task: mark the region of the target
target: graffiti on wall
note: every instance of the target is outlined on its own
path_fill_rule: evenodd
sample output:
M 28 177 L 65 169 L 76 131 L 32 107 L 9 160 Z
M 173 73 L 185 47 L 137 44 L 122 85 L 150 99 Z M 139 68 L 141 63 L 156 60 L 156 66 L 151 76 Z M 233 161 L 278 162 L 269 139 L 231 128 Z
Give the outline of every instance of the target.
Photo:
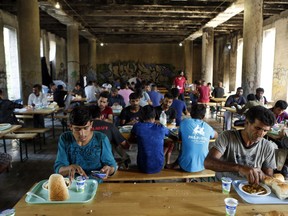
M 97 78 L 99 83 L 107 82 L 112 83 L 117 79 L 124 80 L 128 80 L 133 77 L 139 77 L 144 80 L 150 81 L 159 85 L 171 85 L 173 78 L 177 73 L 174 66 L 170 64 L 152 64 L 140 62 L 130 61 L 120 61 L 107 64 L 103 64 L 97 65 Z
M 287 94 L 287 84 L 288 69 L 283 67 L 284 66 L 279 65 L 278 66 L 274 68 L 273 77 L 273 98 L 280 99 L 285 99 Z M 282 90 L 285 89 L 284 91 Z M 283 88 L 284 87 L 286 88 Z

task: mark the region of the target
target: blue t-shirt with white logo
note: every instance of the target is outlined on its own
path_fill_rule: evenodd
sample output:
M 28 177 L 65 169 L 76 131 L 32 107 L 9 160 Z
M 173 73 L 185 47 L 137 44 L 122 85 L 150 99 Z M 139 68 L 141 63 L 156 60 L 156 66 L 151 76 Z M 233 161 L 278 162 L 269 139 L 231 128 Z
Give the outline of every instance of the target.
M 190 119 L 185 119 L 181 121 L 179 129 L 179 135 L 182 140 L 182 147 L 178 159 L 179 166 L 184 170 L 188 172 L 196 172 L 204 170 L 204 160 L 208 153 L 209 149 L 209 140 L 214 137 L 215 133 L 213 128 L 205 122 L 199 119 L 195 119 L 189 118 Z

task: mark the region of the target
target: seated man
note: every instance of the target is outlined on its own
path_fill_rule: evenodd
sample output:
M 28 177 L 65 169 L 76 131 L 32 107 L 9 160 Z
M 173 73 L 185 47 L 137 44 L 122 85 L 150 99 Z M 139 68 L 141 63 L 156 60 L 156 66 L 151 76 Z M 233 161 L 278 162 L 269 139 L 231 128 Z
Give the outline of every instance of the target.
M 235 109 L 240 106 L 242 107 L 246 102 L 246 100 L 244 96 L 243 95 L 243 89 L 242 87 L 238 87 L 235 95 L 230 95 L 227 99 L 225 103 L 225 107 L 235 107 Z M 231 123 L 232 118 L 231 117 L 232 113 L 230 111 L 226 111 L 224 112 L 225 122 L 225 129 L 230 131 L 232 122 Z M 239 114 L 238 117 L 241 121 L 241 117 Z M 237 117 L 235 114 L 234 117 Z
M 108 100 L 108 105 L 111 107 L 119 105 L 123 108 L 126 106 L 124 99 L 122 96 L 123 95 L 118 94 L 118 89 L 113 87 L 111 89 L 111 94 Z
M 203 120 L 205 116 L 206 112 L 206 106 L 202 104 L 196 104 L 191 107 L 191 118 L 187 118 L 182 121 L 179 128 L 179 137 L 182 141 L 181 150 L 178 158 L 174 164 L 169 167 L 174 168 L 179 168 L 179 167 L 185 171 L 190 172 L 198 172 L 204 170 L 204 160 L 208 153 L 209 149 L 209 142 L 211 138 L 217 138 L 218 134 L 212 127 L 205 122 Z
M 171 107 L 175 109 L 177 114 L 176 115 L 176 126 L 179 126 L 182 118 L 182 114 L 185 114 L 187 117 L 189 114 L 189 113 L 187 109 L 186 105 L 184 101 L 178 99 L 179 95 L 179 89 L 177 88 L 172 88 L 171 91 L 171 93 L 173 97 L 173 102 L 171 106 Z
M 131 133 L 131 139 L 136 137 L 138 146 L 137 161 L 138 168 L 143 172 L 151 174 L 160 172 L 164 166 L 164 139 L 169 133 L 169 130 L 161 124 L 155 124 L 155 118 L 156 114 L 154 109 L 152 105 L 147 105 L 142 108 L 141 113 L 141 118 L 144 122 L 137 122 L 133 127 Z
M 97 170 L 107 174 L 107 177 L 113 175 L 117 169 L 117 165 L 112 153 L 111 145 L 106 135 L 102 133 L 95 131 L 91 131 L 92 125 L 92 120 L 91 115 L 88 108 L 80 106 L 73 109 L 69 116 L 70 126 L 70 131 L 63 133 L 60 137 L 58 143 L 58 151 L 56 159 L 54 166 L 55 173 L 59 173 L 64 176 L 69 176 L 70 180 L 74 179 L 76 173 L 83 176 L 87 177 L 93 171 Z
M 100 113 L 100 108 L 97 106 L 90 106 L 90 111 L 92 115 L 93 121 L 93 125 L 91 130 L 96 131 L 102 132 L 103 133 L 107 136 L 109 140 L 112 145 L 113 150 L 114 150 L 118 153 L 121 158 L 121 163 L 124 163 L 125 167 L 128 168 L 128 165 L 131 161 L 129 156 L 125 151 L 124 149 L 129 149 L 130 145 L 129 144 L 119 131 L 118 128 L 111 123 L 100 119 L 101 111 Z
M 258 102 L 261 102 L 262 105 L 264 105 L 268 103 L 268 102 L 265 96 L 264 95 L 264 89 L 260 87 L 256 89 L 256 92 L 255 97 Z
M 273 171 L 276 167 L 274 146 L 267 140 L 263 138 L 275 123 L 275 118 L 272 112 L 264 107 L 260 106 L 254 106 L 247 111 L 246 116 L 246 121 L 244 130 L 235 131 L 235 130 L 224 131 L 217 139 L 214 146 L 210 150 L 204 162 L 205 169 L 210 169 L 216 171 L 216 175 L 219 179 L 224 176 L 234 179 L 241 179 L 246 178 L 250 184 L 259 184 L 265 175 L 271 176 L 273 175 Z
M 176 121 L 176 110 L 173 108 L 171 106 L 173 102 L 173 97 L 170 93 L 166 93 L 164 96 L 164 98 L 163 102 L 160 106 L 156 107 L 155 106 L 156 116 L 156 121 L 160 121 L 160 116 L 163 110 L 165 112 L 167 119 L 166 118 L 167 124 L 175 123 Z M 170 164 L 171 155 L 174 148 L 174 142 L 170 139 L 165 139 L 164 147 L 164 153 L 166 156 L 166 163 L 169 164 Z
M 275 104 L 270 110 L 274 113 L 276 119 L 276 123 L 281 123 L 283 121 L 288 120 L 288 113 L 284 111 L 286 110 L 288 105 L 286 101 L 282 100 L 278 100 Z
M 53 100 L 57 103 L 59 107 L 65 107 L 65 98 L 67 94 L 67 91 L 65 91 L 62 85 L 58 85 L 56 90 L 53 95 Z
M 42 86 L 39 84 L 35 84 L 33 87 L 33 93 L 30 94 L 28 100 L 28 105 L 32 106 L 33 108 L 37 107 L 46 106 L 48 105 L 47 97 L 46 95 L 42 93 Z M 45 127 L 44 120 L 44 115 L 34 114 L 33 119 L 33 126 L 36 128 L 43 128 Z
M 100 93 L 99 97 L 98 102 L 97 102 L 101 112 L 101 120 L 107 121 L 108 122 L 113 123 L 113 112 L 112 108 L 108 106 L 109 91 L 104 91 Z
M 148 93 L 150 98 L 152 102 L 153 107 L 161 106 L 160 105 L 161 103 L 164 98 L 163 93 L 162 95 L 159 91 L 158 93 L 157 86 L 158 85 L 154 84 L 151 87 L 151 91 L 147 92 Z
M 19 123 L 13 112 L 15 108 L 22 108 L 23 106 L 23 105 L 15 103 L 7 99 L 4 99 L 3 96 L 3 92 L 0 88 L 0 123 L 6 123 L 15 124 L 19 124 Z
M 130 106 L 126 107 L 123 109 L 122 110 L 119 117 L 120 121 L 120 125 L 132 125 L 139 121 L 140 119 L 141 111 L 142 107 L 140 105 L 140 97 L 139 95 L 135 93 L 131 93 L 129 96 L 129 98 Z

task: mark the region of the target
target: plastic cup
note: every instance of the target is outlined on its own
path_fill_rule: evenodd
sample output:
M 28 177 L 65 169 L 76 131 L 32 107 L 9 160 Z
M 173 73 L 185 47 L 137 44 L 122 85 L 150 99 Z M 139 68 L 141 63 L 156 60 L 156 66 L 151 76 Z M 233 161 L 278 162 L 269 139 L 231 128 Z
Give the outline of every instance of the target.
M 85 188 L 85 186 L 86 178 L 82 176 L 78 176 L 76 179 L 76 191 L 79 192 L 84 192 Z
M 222 193 L 227 194 L 231 193 L 230 192 L 231 187 L 232 179 L 227 177 L 223 177 L 221 178 L 222 182 Z
M 225 202 L 226 216 L 234 216 L 236 213 L 236 209 L 238 204 L 238 200 L 233 198 L 225 198 L 224 201 Z

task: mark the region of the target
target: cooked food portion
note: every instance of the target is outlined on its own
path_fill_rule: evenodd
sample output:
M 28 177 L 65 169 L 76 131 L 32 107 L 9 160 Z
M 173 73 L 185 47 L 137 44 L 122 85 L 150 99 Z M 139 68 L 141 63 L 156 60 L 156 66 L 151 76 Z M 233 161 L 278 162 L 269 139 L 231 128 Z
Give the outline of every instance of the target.
M 64 179 L 62 175 L 58 174 L 53 174 L 49 177 L 48 186 L 48 196 L 50 201 L 63 201 L 68 199 L 69 197 L 69 192 Z
M 265 194 L 267 193 L 267 190 L 263 187 L 260 185 L 252 184 L 254 185 L 248 184 L 246 185 L 245 185 L 241 188 L 246 192 L 252 194 L 256 193 Z

